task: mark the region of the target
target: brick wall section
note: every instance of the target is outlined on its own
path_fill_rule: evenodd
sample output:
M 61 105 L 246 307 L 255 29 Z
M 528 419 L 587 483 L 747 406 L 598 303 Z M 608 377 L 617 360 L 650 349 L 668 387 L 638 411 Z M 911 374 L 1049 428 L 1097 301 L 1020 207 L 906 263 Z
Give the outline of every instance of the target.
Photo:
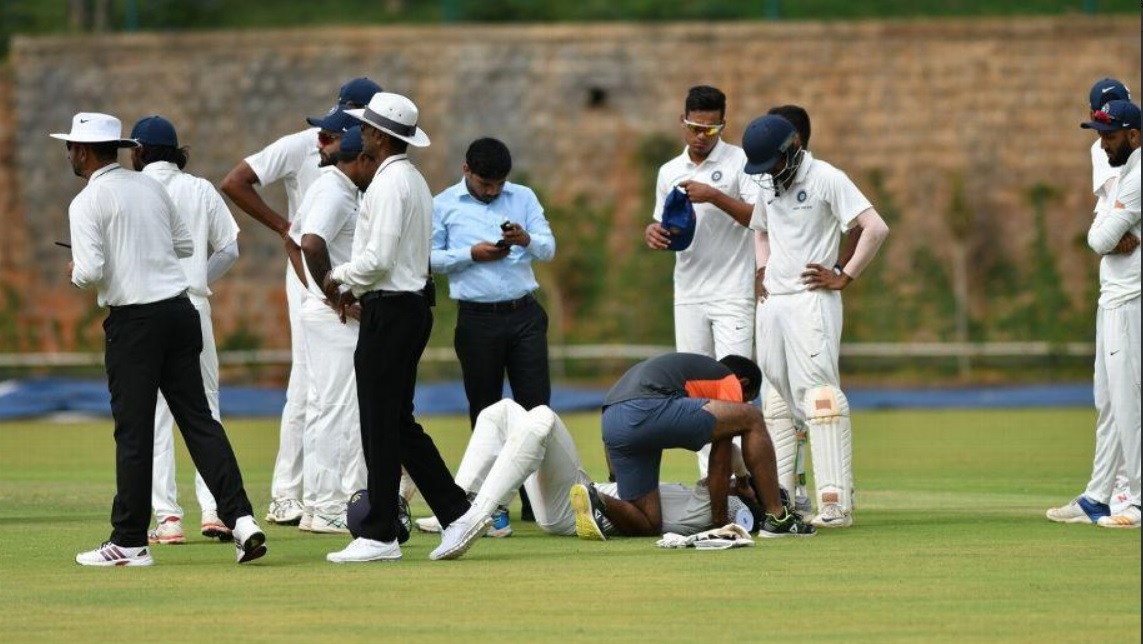
M 846 170 L 866 190 L 871 171 L 880 171 L 903 218 L 896 224 L 888 258 L 904 272 L 913 249 L 925 244 L 946 258 L 949 235 L 944 218 L 954 174 L 963 175 L 984 251 L 1022 256 L 1033 220 L 1025 194 L 1038 181 L 1060 189 L 1049 209 L 1051 240 L 1073 296 L 1086 293 L 1090 256 L 1074 242 L 1090 221 L 1089 133 L 1078 128 L 1091 82 L 1110 74 L 1140 85 L 1140 21 L 1131 17 L 1069 17 L 1051 19 L 834 23 L 760 23 L 662 25 L 606 24 L 508 27 L 409 27 L 87 37 L 18 38 L 13 41 L 10 74 L 0 80 L 0 187 L 5 235 L 0 240 L 0 281 L 16 285 L 30 297 L 19 313 L 27 324 L 45 329 L 34 342 L 42 348 L 67 348 L 76 342 L 72 326 L 97 334 L 90 295 L 74 293 L 61 276 L 62 256 L 51 240 L 67 236 L 66 207 L 83 183 L 69 172 L 62 149 L 45 134 L 67 129 L 74 111 L 97 110 L 117 114 L 128 128 L 138 117 L 159 112 L 179 125 L 181 139 L 192 146 L 190 171 L 217 183 L 235 162 L 285 133 L 304 128 L 303 116 L 323 114 L 344 79 L 364 74 L 417 101 L 433 146 L 413 154 L 435 191 L 457 181 L 464 148 L 475 136 L 494 135 L 509 143 L 518 169 L 555 204 L 585 195 L 590 203 L 615 207 L 616 222 L 645 221 L 650 195 L 632 195 L 639 185 L 635 153 L 641 139 L 660 132 L 673 137 L 687 87 L 701 83 L 717 85 L 729 95 L 727 139 L 736 143 L 749 120 L 778 102 L 806 105 L 814 121 L 814 153 Z M 243 257 L 216 294 L 214 307 L 220 338 L 245 323 L 264 335 L 268 346 L 288 346 L 278 241 L 253 220 L 238 212 Z M 640 239 L 611 239 L 608 247 L 638 251 Z M 283 204 L 279 189 L 271 203 Z

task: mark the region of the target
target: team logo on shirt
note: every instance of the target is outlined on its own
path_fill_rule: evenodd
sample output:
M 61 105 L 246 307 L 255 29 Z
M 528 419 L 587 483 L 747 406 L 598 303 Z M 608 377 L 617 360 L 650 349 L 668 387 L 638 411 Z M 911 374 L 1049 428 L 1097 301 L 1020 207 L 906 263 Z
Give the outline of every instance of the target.
M 805 202 L 807 198 L 807 194 L 805 190 L 800 190 L 797 195 L 797 202 L 801 203 Z
M 722 177 L 723 176 L 721 171 L 717 170 L 713 172 L 711 177 L 714 182 L 720 181 Z

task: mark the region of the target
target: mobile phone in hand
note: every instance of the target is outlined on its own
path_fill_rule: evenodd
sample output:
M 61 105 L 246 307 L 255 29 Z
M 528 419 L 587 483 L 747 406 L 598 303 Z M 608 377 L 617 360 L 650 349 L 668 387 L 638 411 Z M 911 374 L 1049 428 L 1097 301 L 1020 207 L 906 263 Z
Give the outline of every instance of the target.
M 500 224 L 500 229 L 504 232 L 508 232 L 512 228 L 513 224 L 509 220 L 505 220 Z M 507 248 L 510 244 L 506 240 L 502 238 L 495 243 L 496 246 L 500 248 Z

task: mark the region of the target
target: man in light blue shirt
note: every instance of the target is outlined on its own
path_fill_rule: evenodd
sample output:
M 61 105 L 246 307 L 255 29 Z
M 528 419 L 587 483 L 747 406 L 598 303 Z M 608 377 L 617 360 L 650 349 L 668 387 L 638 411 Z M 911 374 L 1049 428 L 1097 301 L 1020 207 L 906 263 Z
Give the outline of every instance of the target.
M 450 297 L 458 302 L 458 320 L 453 342 L 462 370 L 472 424 L 482 410 L 502 398 L 504 377 L 507 373 L 514 400 L 527 409 L 551 403 L 547 339 L 548 315 L 532 293 L 539 287 L 532 269 L 532 260 L 550 261 L 555 255 L 555 240 L 539 202 L 532 189 L 506 181 L 511 168 L 511 154 L 503 142 L 488 137 L 475 140 L 467 149 L 462 181 L 435 196 L 431 264 L 433 272 L 448 274 Z M 523 498 L 525 518 L 530 512 Z

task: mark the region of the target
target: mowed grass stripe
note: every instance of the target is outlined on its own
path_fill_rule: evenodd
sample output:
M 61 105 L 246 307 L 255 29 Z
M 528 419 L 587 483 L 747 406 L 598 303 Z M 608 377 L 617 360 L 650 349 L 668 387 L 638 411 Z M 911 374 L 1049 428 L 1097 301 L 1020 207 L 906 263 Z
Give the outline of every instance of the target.
M 513 514 L 514 537 L 482 540 L 459 562 L 429 562 L 428 553 L 439 542 L 435 535 L 414 534 L 400 563 L 338 566 L 324 562 L 324 553 L 341 548 L 347 539 L 267 525 L 271 553 L 255 566 L 236 567 L 232 547 L 199 538 L 189 459 L 178 441 L 180 494 L 187 510 L 188 545 L 157 547 L 151 569 L 90 570 L 74 565 L 73 555 L 106 539 L 113 484 L 111 422 L 0 424 L 0 627 L 6 641 L 120 641 L 126 636 L 161 636 L 174 642 L 239 638 L 251 641 L 469 641 L 695 641 L 727 638 L 862 641 L 1140 641 L 1140 532 L 1050 524 L 1042 511 L 1077 494 L 1091 469 L 1092 410 L 865 411 L 854 416 L 858 511 L 855 527 L 806 539 L 760 540 L 754 548 L 723 552 L 663 551 L 649 539 L 617 539 L 602 543 L 546 536 Z M 232 420 L 227 423 L 259 520 L 268 501 L 270 474 L 277 446 L 277 423 L 272 420 Z M 589 474 L 605 477 L 596 413 L 566 416 Z M 469 434 L 466 418 L 425 417 L 423 421 L 452 468 L 458 464 Z M 689 482 L 695 478 L 695 456 L 680 451 L 665 457 L 663 479 Z M 1098 606 L 1104 623 L 1084 628 L 1064 627 L 1082 606 Z M 429 514 L 419 498 L 413 514 Z

